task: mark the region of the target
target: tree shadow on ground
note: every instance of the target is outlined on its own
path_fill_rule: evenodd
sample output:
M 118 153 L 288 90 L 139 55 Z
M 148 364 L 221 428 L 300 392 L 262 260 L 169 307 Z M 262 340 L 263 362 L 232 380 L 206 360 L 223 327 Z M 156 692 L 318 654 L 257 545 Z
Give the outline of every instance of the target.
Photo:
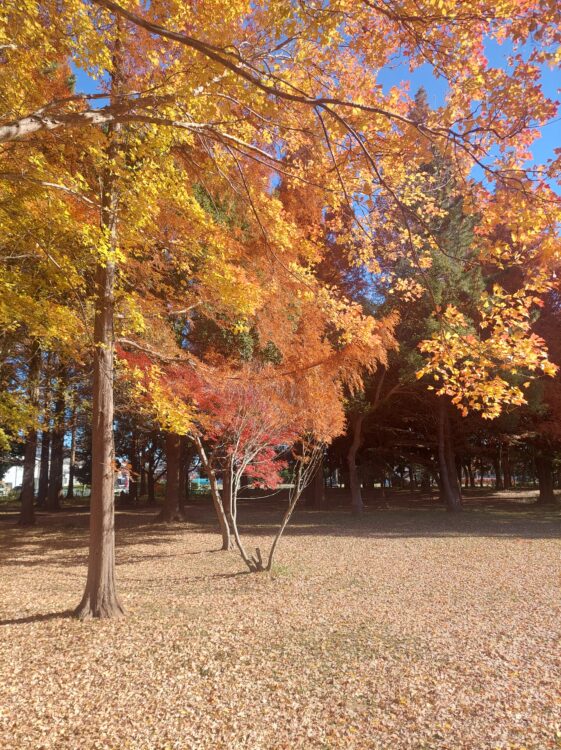
M 367 508 L 363 516 L 353 516 L 345 509 L 318 511 L 298 508 L 285 532 L 287 538 L 318 536 L 363 539 L 435 538 L 458 537 L 489 537 L 526 540 L 561 538 L 561 516 L 558 509 L 540 508 L 530 504 L 507 503 L 467 506 L 464 513 L 452 514 L 430 505 L 392 509 Z M 131 509 L 117 512 L 116 519 L 118 561 L 120 565 L 152 559 L 206 554 L 219 551 L 218 527 L 212 508 L 199 503 L 188 508 L 188 521 L 171 524 L 156 523 L 154 509 Z M 63 566 L 84 565 L 87 559 L 87 515 L 70 510 L 52 514 L 40 514 L 34 527 L 26 528 L 4 525 L 0 530 L 0 566 L 5 567 Z M 254 502 L 241 506 L 239 511 L 240 531 L 245 537 L 273 537 L 286 505 L 278 501 L 266 505 Z M 217 535 L 217 543 L 208 549 L 170 551 L 169 543 L 188 534 Z M 152 548 L 150 552 L 135 550 L 135 546 Z M 167 544 L 169 550 L 160 549 Z
M 60 619 L 70 619 L 73 615 L 73 610 L 66 610 L 58 612 L 37 614 L 16 618 L 0 619 L 0 626 L 5 626 L 41 622 L 45 622 Z

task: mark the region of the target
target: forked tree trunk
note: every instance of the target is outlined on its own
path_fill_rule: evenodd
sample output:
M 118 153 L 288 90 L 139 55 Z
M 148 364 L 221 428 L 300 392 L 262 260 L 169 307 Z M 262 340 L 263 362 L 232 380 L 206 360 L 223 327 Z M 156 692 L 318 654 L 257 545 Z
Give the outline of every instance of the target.
M 61 500 L 63 483 L 64 439 L 65 432 L 64 415 L 65 408 L 64 389 L 61 371 L 61 376 L 59 380 L 57 398 L 55 403 L 54 424 L 51 436 L 51 444 L 50 465 L 46 508 L 51 511 L 58 511 L 61 507 Z
M 102 228 L 107 234 L 110 250 L 105 261 L 99 262 L 96 272 L 95 316 L 94 329 L 92 431 L 92 478 L 90 502 L 90 536 L 87 581 L 82 599 L 75 612 L 80 619 L 91 618 L 112 618 L 124 613 L 116 591 L 115 568 L 114 499 L 114 436 L 113 432 L 114 402 L 113 384 L 114 374 L 114 305 L 115 269 L 114 254 L 118 248 L 117 214 L 118 201 L 115 174 L 109 166 L 103 178 L 101 221 Z M 111 126 L 108 135 L 109 143 L 106 155 L 110 166 L 117 155 L 118 147 L 116 136 L 119 126 Z M 119 69 L 118 58 L 119 52 L 117 40 L 114 56 L 115 70 Z M 115 72 L 112 86 L 115 93 Z
M 26 435 L 24 455 L 21 502 L 21 509 L 18 524 L 24 526 L 30 526 L 35 523 L 34 500 L 36 455 L 37 451 L 37 430 L 34 426 Z M 34 408 L 38 406 L 39 394 L 39 382 L 41 358 L 40 350 L 36 348 L 33 352 L 31 357 L 28 376 L 30 405 Z
M 462 511 L 462 502 L 452 444 L 448 410 L 448 406 L 445 400 L 441 397 L 438 402 L 438 443 L 440 486 L 442 498 L 448 510 L 454 512 Z
M 166 487 L 163 507 L 157 519 L 166 522 L 172 522 L 181 519 L 179 508 L 179 496 L 180 488 L 179 475 L 181 444 L 181 440 L 179 435 L 167 432 L 165 436 L 166 464 Z
M 358 470 L 356 459 L 357 453 L 362 443 L 362 427 L 364 419 L 364 414 L 356 413 L 349 418 L 349 422 L 352 432 L 352 441 L 347 456 L 347 462 L 349 474 L 349 482 L 351 494 L 351 503 L 353 513 L 359 515 L 363 512 L 364 507 Z

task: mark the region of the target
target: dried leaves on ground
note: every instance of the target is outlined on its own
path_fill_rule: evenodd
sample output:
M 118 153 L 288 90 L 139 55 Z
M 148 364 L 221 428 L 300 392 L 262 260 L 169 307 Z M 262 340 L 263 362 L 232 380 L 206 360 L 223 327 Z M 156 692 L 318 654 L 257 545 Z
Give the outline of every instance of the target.
M 561 747 L 561 546 L 557 514 L 524 507 L 472 508 L 458 517 L 436 510 L 371 510 L 358 520 L 341 511 L 329 513 L 300 512 L 282 544 L 277 569 L 272 576 L 247 574 L 237 554 L 218 551 L 220 540 L 207 513 L 194 512 L 192 523 L 156 526 L 147 511 L 118 514 L 118 582 L 127 617 L 119 621 L 79 622 L 63 614 L 79 601 L 85 580 L 87 515 L 75 512 L 39 517 L 38 527 L 28 531 L 3 522 L 0 531 L 0 747 L 6 750 L 184 750 L 213 748 L 233 750 L 350 749 L 542 750 Z M 244 530 L 255 547 L 270 529 L 274 511 L 243 511 L 250 522 Z

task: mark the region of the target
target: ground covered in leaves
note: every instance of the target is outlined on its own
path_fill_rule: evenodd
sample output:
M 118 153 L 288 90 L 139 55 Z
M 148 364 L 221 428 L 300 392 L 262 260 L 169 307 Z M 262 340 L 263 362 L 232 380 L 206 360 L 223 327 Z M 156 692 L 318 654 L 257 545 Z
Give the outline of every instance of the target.
M 542 750 L 561 747 L 561 550 L 559 514 L 514 504 L 474 505 L 458 517 L 430 508 L 369 510 L 360 520 L 341 510 L 329 513 L 300 511 L 282 543 L 275 574 L 247 575 L 237 554 L 217 551 L 220 542 L 208 512 L 193 509 L 191 522 L 172 526 L 154 525 L 150 511 L 126 511 L 118 514 L 118 582 L 127 617 L 119 621 L 79 623 L 64 613 L 79 601 L 85 579 L 87 514 L 75 511 L 40 517 L 36 529 L 16 529 L 8 516 L 0 525 L 0 747 L 4 750 L 140 750 L 348 748 L 483 750 Z M 245 532 L 252 545 L 263 545 L 280 508 L 241 509 L 248 522 Z

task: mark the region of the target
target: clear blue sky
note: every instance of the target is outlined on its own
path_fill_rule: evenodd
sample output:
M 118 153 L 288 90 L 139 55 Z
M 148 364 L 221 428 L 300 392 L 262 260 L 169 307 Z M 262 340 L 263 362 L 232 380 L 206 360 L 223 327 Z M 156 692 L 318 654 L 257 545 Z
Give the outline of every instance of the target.
M 409 70 L 407 59 L 400 58 L 392 65 L 381 70 L 378 79 L 386 93 L 391 87 L 407 81 L 412 95 L 421 85 L 426 89 L 431 106 L 436 107 L 444 103 L 447 87 L 445 79 L 435 77 L 431 66 L 427 63 L 413 72 Z M 533 163 L 542 164 L 554 156 L 554 149 L 561 148 L 561 120 L 555 120 L 542 128 L 540 137 L 532 145 Z M 542 71 L 542 84 L 545 95 L 558 103 L 558 116 L 561 117 L 561 109 L 559 102 L 561 95 L 561 71 L 543 66 Z M 486 45 L 486 53 L 490 66 L 507 68 L 507 58 L 512 48 L 506 43 L 502 45 L 493 42 Z M 99 90 L 98 83 L 81 70 L 74 68 L 77 80 L 77 91 L 96 94 Z M 107 100 L 96 100 L 91 106 L 100 107 L 107 103 Z M 556 186 L 556 190 L 561 194 L 561 186 Z
M 440 106 L 444 101 L 447 89 L 446 81 L 442 78 L 436 78 L 431 65 L 427 63 L 413 72 L 409 71 L 407 60 L 402 59 L 396 61 L 395 65 L 382 70 L 379 76 L 379 80 L 385 91 L 402 82 L 409 82 L 411 95 L 415 93 L 418 88 L 424 87 L 428 94 L 429 102 L 432 107 Z M 541 129 L 540 137 L 532 144 L 533 163 L 542 164 L 554 156 L 554 149 L 561 148 L 561 121 L 555 119 Z M 543 66 L 541 70 L 542 74 L 542 87 L 545 95 L 557 103 L 557 117 L 561 117 L 561 109 L 559 102 L 561 95 L 561 70 Z M 508 57 L 512 48 L 506 43 L 502 45 L 493 42 L 486 45 L 485 52 L 491 67 L 508 68 Z M 557 186 L 557 192 L 561 192 L 561 186 Z

